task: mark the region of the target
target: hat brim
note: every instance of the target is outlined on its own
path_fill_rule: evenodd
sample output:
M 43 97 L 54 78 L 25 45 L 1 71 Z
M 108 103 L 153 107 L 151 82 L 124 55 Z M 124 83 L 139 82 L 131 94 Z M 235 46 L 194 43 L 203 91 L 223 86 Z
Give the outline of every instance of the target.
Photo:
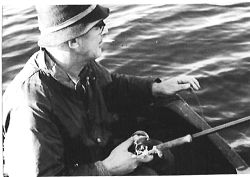
M 109 9 L 99 5 L 97 5 L 95 9 L 93 11 L 83 18 L 75 23 L 60 30 L 54 32 L 48 33 L 45 34 L 41 33 L 39 38 L 38 45 L 41 47 L 47 47 L 56 46 L 62 43 L 80 36 L 86 33 L 96 24 L 101 20 L 106 19 L 109 15 Z

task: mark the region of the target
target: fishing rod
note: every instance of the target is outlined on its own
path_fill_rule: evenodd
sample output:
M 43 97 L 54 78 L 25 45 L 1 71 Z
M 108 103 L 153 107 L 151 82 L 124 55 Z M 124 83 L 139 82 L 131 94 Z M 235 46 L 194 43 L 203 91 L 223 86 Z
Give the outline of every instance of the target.
M 204 130 L 197 133 L 191 134 L 169 141 L 155 145 L 151 149 L 147 150 L 150 145 L 150 141 L 149 137 L 146 132 L 140 136 L 142 137 L 137 139 L 134 143 L 135 144 L 133 152 L 137 155 L 146 154 L 158 154 L 159 157 L 162 157 L 164 149 L 167 149 L 182 145 L 187 143 L 191 143 L 194 139 L 208 135 L 211 135 L 211 140 L 218 146 L 220 146 L 220 150 L 224 149 L 223 150 L 222 152 L 229 161 L 235 168 L 238 174 L 239 173 L 250 173 L 250 169 L 247 163 L 234 151 L 226 144 L 225 143 L 223 139 L 220 139 L 220 136 L 215 136 L 218 134 L 212 134 L 222 130 L 235 126 L 248 121 L 250 120 L 250 116 L 248 116 L 243 118 L 223 124 L 212 128 L 205 122 L 202 121 L 202 123 L 205 123 L 203 126 L 208 128 Z M 197 119 L 198 122 L 201 123 L 201 119 Z M 186 107 L 181 107 L 184 108 Z
M 179 146 L 186 143 L 191 143 L 194 139 L 208 135 L 233 126 L 246 122 L 250 120 L 250 116 L 249 116 L 233 121 L 217 126 L 210 128 L 207 129 L 191 135 L 189 134 L 185 136 L 172 140 L 167 142 L 161 143 L 155 146 L 154 147 L 155 150 L 162 152 L 164 149 Z

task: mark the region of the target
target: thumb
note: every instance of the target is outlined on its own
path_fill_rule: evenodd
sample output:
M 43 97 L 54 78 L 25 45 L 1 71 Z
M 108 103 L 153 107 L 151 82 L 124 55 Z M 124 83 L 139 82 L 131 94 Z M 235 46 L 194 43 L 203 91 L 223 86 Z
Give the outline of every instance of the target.
M 134 141 L 134 139 L 135 138 L 131 137 L 129 138 L 125 141 L 120 144 L 119 147 L 123 149 L 127 149 L 131 146 Z

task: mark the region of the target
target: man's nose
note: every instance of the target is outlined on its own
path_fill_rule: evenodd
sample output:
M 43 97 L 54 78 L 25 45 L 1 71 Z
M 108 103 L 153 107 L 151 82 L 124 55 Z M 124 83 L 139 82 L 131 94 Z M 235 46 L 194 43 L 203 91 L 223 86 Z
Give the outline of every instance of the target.
M 104 35 L 108 33 L 108 27 L 105 26 L 101 34 Z

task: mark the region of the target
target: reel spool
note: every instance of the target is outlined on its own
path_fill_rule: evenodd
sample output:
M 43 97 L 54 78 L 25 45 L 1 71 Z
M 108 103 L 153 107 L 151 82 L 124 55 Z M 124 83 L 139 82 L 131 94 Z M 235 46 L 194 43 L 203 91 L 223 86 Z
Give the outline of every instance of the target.
M 138 156 L 138 155 L 142 155 L 143 153 L 147 153 L 149 149 L 148 150 L 147 141 L 149 141 L 149 136 L 146 132 L 142 131 L 136 131 L 133 135 L 133 136 L 137 136 L 137 137 L 134 142 L 134 154 Z
M 134 143 L 133 143 L 131 152 L 138 156 L 144 154 L 146 155 L 148 152 L 149 151 L 153 149 L 153 146 L 157 145 L 161 143 L 162 142 L 157 140 L 151 139 L 150 139 L 148 134 L 144 131 L 137 131 L 131 136 L 138 136 L 135 139 Z
M 137 136 L 134 141 L 134 143 L 130 146 L 129 151 L 136 155 L 137 156 L 143 155 L 143 154 L 147 155 L 150 150 L 153 150 L 153 147 L 163 142 L 160 141 L 155 139 L 151 139 L 148 134 L 144 131 L 135 131 L 137 132 L 133 133 L 133 136 Z M 152 154 L 154 155 L 154 159 L 150 162 L 146 164 L 143 164 L 155 170 L 158 174 L 162 175 L 167 174 L 171 174 L 174 168 L 174 157 L 172 153 L 167 149 L 166 149 L 160 157 L 158 153 Z

